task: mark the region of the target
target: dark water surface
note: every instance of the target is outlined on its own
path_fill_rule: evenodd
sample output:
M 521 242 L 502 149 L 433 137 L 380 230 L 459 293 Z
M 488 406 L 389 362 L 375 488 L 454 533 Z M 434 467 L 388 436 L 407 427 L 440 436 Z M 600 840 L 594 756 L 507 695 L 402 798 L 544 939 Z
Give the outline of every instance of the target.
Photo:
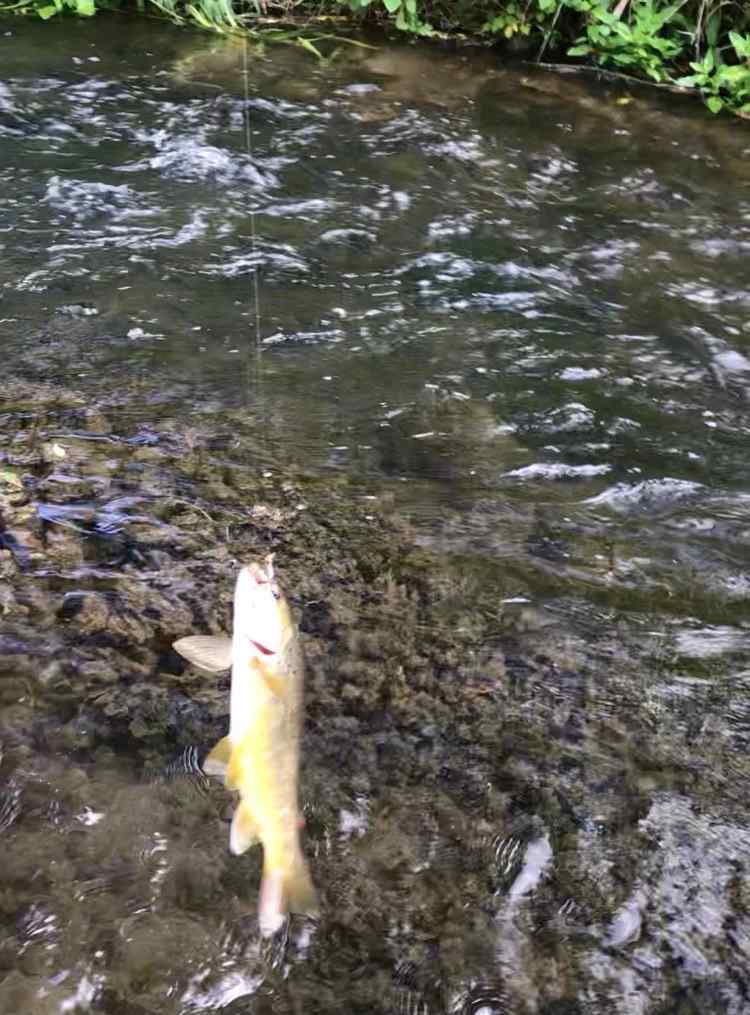
M 329 68 L 288 47 L 249 62 L 252 156 L 245 142 L 242 49 L 234 42 L 115 17 L 48 27 L 8 20 L 0 28 L 0 706 L 0 1013 L 397 1013 L 405 1015 L 657 1015 L 750 1012 L 750 570 L 750 131 L 678 97 L 415 48 L 345 51 Z M 297 918 L 273 941 L 260 940 L 254 918 L 260 860 L 227 853 L 228 795 L 201 775 L 200 760 L 227 726 L 228 682 L 189 670 L 169 648 L 174 637 L 227 629 L 236 560 L 271 546 L 301 619 L 309 665 L 302 787 L 308 851 L 323 905 L 320 922 Z M 252 268 L 259 267 L 260 347 L 256 341 Z

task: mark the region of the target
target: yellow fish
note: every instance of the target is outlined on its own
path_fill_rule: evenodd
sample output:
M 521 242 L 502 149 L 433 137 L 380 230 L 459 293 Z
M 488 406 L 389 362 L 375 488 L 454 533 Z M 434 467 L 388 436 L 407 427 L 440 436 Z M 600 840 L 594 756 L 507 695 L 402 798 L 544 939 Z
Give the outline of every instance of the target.
M 212 750 L 202 766 L 207 774 L 223 776 L 226 788 L 238 791 L 240 799 L 231 824 L 229 847 L 233 854 L 241 854 L 257 841 L 263 844 L 263 871 L 259 903 L 259 922 L 262 935 L 272 934 L 282 926 L 288 912 L 316 914 L 316 895 L 299 840 L 300 820 L 297 792 L 300 736 L 302 727 L 304 662 L 299 635 L 288 604 L 274 577 L 273 554 L 242 567 L 236 582 L 232 639 L 199 636 L 178 639 L 173 648 L 198 667 L 213 673 L 231 667 L 230 732 Z

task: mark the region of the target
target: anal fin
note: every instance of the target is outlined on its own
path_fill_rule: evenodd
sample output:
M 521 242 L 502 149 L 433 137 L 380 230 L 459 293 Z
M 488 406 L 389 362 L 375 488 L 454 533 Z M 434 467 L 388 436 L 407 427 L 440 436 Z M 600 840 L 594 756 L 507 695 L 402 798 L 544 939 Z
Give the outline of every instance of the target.
M 241 802 L 234 812 L 230 832 L 230 851 L 236 855 L 242 854 L 255 843 L 259 840 L 258 827 L 249 809 L 245 803 Z

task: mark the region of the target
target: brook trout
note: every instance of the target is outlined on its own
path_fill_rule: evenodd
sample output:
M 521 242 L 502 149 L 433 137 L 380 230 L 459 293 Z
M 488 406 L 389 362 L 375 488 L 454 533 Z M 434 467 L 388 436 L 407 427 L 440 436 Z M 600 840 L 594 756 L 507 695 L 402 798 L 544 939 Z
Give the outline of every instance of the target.
M 194 665 L 213 673 L 231 667 L 230 733 L 213 748 L 202 766 L 207 774 L 223 777 L 226 788 L 238 791 L 240 799 L 232 819 L 229 846 L 232 853 L 241 854 L 257 841 L 263 844 L 263 871 L 259 902 L 259 925 L 264 937 L 279 929 L 289 911 L 313 915 L 316 911 L 316 895 L 299 839 L 300 821 L 297 788 L 302 717 L 304 663 L 299 636 L 288 604 L 274 577 L 273 555 L 242 567 L 236 582 L 232 639 L 198 636 L 179 639 L 173 647 Z

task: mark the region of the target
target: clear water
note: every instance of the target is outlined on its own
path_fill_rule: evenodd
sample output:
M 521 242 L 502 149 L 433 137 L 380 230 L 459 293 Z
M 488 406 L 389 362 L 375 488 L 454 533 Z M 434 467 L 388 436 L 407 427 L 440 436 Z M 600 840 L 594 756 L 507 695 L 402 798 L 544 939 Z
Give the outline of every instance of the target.
M 0 415 L 1 572 L 0 1012 L 191 1013 L 203 1012 L 699 1013 L 750 1012 L 750 835 L 747 798 L 750 734 L 750 412 L 750 134 L 745 124 L 716 118 L 676 96 L 409 46 L 347 51 L 325 68 L 289 47 L 250 60 L 248 79 L 252 153 L 247 152 L 241 46 L 145 21 L 97 18 L 95 24 L 5 22 L 0 37 L 0 307 L 4 382 Z M 187 673 L 168 649 L 173 637 L 226 626 L 236 557 L 271 543 L 301 615 L 310 668 L 303 788 L 309 852 L 324 907 L 320 922 L 295 919 L 279 940 L 261 942 L 254 922 L 259 860 L 228 856 L 225 796 L 199 776 L 199 759 L 226 722 L 227 684 Z M 251 275 L 258 266 L 258 330 Z

